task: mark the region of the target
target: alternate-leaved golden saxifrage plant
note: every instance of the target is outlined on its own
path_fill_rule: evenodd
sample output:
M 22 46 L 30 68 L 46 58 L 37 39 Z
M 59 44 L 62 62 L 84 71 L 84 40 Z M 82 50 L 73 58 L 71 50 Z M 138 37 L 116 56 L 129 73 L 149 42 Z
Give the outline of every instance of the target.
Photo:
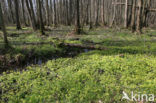
M 0 102 L 25 103 L 40 103 L 38 102 L 51 103 L 55 102 L 64 103 L 84 103 L 93 102 L 98 103 L 99 100 L 105 102 L 103 103 L 108 103 L 112 102 L 121 103 L 122 96 L 122 91 L 126 91 L 128 94 L 132 91 L 150 94 L 156 94 L 156 81 L 155 77 L 156 71 L 156 59 L 154 56 L 150 56 L 145 54 L 138 54 L 130 55 L 132 54 L 114 55 L 116 54 L 110 56 L 108 52 L 93 51 L 91 52 L 82 54 L 77 57 L 73 58 L 62 58 L 54 60 L 49 61 L 41 66 L 36 66 L 28 67 L 26 71 L 18 72 L 13 72 L 9 74 L 3 74 L 0 78 Z

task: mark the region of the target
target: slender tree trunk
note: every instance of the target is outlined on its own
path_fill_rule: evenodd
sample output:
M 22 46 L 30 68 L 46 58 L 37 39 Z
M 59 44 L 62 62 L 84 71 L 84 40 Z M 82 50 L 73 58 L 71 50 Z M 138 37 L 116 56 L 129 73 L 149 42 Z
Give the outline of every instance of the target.
M 77 35 L 78 34 L 82 33 L 81 32 L 80 19 L 79 4 L 79 0 L 77 0 L 76 4 L 77 12 L 77 17 L 76 30 Z
M 57 16 L 56 12 L 57 14 L 56 9 L 56 0 L 54 0 L 54 27 L 57 27 L 57 18 L 56 20 Z
M 16 29 L 18 30 L 22 29 L 21 26 L 19 18 L 19 4 L 18 0 L 14 0 L 15 4 L 15 8 L 16 16 Z
M 69 15 L 70 13 L 69 17 L 70 21 L 69 20 L 70 26 L 73 20 L 72 17 L 73 13 L 73 9 L 72 11 L 73 7 L 72 3 L 73 5 L 73 0 L 69 0 L 69 6 L 70 4 L 69 9 Z
M 51 16 L 51 23 L 53 24 L 54 23 L 53 20 L 53 2 L 54 1 L 50 0 L 50 4 Z
M 8 46 L 7 34 L 4 21 L 3 16 L 1 5 L 1 2 L 0 5 L 0 26 L 3 32 L 4 40 L 5 46 Z
M 92 18 L 92 0 L 89 0 L 90 4 L 90 29 L 89 27 L 90 31 L 93 27 Z
M 87 0 L 87 4 L 86 4 L 87 6 L 86 13 L 87 11 L 86 16 L 86 25 L 90 24 L 89 23 L 89 0 Z
M 138 0 L 138 5 L 139 9 L 138 7 L 137 21 L 136 31 L 140 34 L 141 32 L 142 25 L 141 20 L 142 6 L 142 0 Z
M 69 24 L 70 25 L 71 25 L 72 19 L 72 0 L 69 0 L 69 13 L 68 11 L 69 15 L 69 22 L 68 20 Z
M 132 32 L 134 32 L 136 28 L 135 25 L 135 21 L 136 9 L 136 0 L 133 0 L 132 4 L 133 2 L 132 7 L 132 13 L 131 22 L 131 26 Z
M 40 20 L 39 16 L 40 18 L 39 13 L 39 5 L 38 0 L 36 0 L 36 16 L 37 14 L 36 23 L 37 26 L 36 27 L 38 30 L 40 27 Z
M 25 9 L 25 5 L 24 0 L 20 0 L 22 1 L 22 7 L 23 19 L 24 25 L 27 26 L 26 20 Z
M 16 19 L 15 21 L 14 14 L 12 8 L 12 4 L 11 0 L 7 0 L 8 2 L 9 9 L 11 14 L 11 17 L 14 25 L 16 23 Z
M 147 27 L 147 18 L 149 11 L 148 9 L 150 9 L 150 4 L 151 0 L 146 0 L 148 1 L 144 1 L 144 6 L 143 10 L 144 8 L 143 13 L 143 26 L 146 27 Z
M 32 16 L 32 13 L 29 5 L 29 1 L 27 0 L 26 0 L 26 4 L 28 11 L 29 16 L 31 21 L 31 24 L 33 28 L 33 30 L 37 30 L 36 24 L 36 20 L 34 16 Z
M 124 27 L 127 28 L 128 15 L 128 0 L 125 0 L 125 18 L 124 23 Z
M 96 17 L 96 24 L 94 25 L 99 26 L 99 11 L 100 1 L 102 0 L 97 0 L 97 9 L 96 14 L 97 12 Z
M 32 14 L 32 18 L 34 23 L 35 29 L 34 27 L 35 30 L 39 28 L 37 26 L 36 19 L 34 9 L 33 5 L 32 0 L 29 0 L 31 13 Z
M 47 14 L 46 12 L 47 16 L 46 14 L 47 18 L 47 25 L 49 26 L 50 25 L 49 22 L 50 24 L 49 19 L 49 2 L 48 1 L 50 0 L 46 0 L 46 8 Z
M 69 7 L 68 0 L 66 0 L 66 10 L 67 20 L 66 18 L 67 22 L 67 25 L 70 25 L 69 15 L 68 11 L 69 13 L 69 8 L 68 10 Z
M 42 15 L 41 2 L 42 1 L 38 0 L 39 8 L 39 14 L 40 18 L 39 16 L 40 20 L 40 30 L 42 35 L 45 35 L 44 31 L 44 27 Z
M 117 4 L 116 5 L 117 1 L 118 0 L 114 0 L 114 10 L 112 22 L 111 21 L 110 27 L 112 27 L 115 21 L 116 15 L 116 10 L 117 6 L 116 8 Z
M 103 0 L 103 21 L 104 27 L 106 25 L 105 20 L 105 7 L 104 9 L 105 4 L 105 0 Z

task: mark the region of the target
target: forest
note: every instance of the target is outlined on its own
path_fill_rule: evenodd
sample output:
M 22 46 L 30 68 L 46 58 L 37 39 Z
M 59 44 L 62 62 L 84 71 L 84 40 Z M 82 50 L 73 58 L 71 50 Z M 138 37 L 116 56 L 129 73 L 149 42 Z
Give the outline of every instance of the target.
M 156 101 L 156 0 L 0 0 L 0 103 L 155 103 Z

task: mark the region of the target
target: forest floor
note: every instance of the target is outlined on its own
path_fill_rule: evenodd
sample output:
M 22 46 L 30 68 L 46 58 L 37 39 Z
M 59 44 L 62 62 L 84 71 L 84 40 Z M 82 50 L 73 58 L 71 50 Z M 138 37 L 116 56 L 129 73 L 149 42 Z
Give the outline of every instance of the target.
M 102 28 L 97 28 L 90 31 L 86 28 L 88 27 L 84 28 L 85 33 L 80 35 L 75 35 L 71 33 L 74 28 L 72 27 L 65 27 L 63 26 L 56 29 L 47 27 L 46 35 L 42 36 L 38 31 L 34 32 L 31 28 L 26 27 L 21 30 L 17 31 L 14 27 L 7 27 L 9 43 L 10 43 L 10 48 L 4 48 L 3 42 L 2 35 L 0 35 L 0 70 L 1 74 L 0 79 L 0 102 L 22 102 L 37 103 L 42 101 L 47 103 L 54 102 L 86 103 L 90 102 L 99 103 L 101 101 L 105 103 L 113 103 L 111 102 L 121 103 L 122 93 L 123 90 L 129 93 L 134 90 L 136 93 L 140 92 L 150 94 L 156 93 L 156 80 L 155 76 L 156 72 L 156 30 L 147 28 L 143 30 L 143 34 L 139 35 L 130 32 L 130 30 L 124 29 L 120 30 L 118 29 Z M 124 103 L 127 101 L 122 101 Z

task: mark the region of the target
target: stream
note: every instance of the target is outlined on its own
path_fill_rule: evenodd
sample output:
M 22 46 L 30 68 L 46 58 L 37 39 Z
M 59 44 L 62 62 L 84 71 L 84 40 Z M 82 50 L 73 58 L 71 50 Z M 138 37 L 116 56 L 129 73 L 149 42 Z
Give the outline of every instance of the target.
M 42 63 L 44 63 L 49 60 L 54 60 L 61 57 L 57 56 L 51 56 L 51 57 L 46 59 L 40 58 L 35 58 L 32 60 L 31 61 L 27 61 L 26 66 L 37 65 L 42 65 Z M 72 51 L 64 54 L 67 56 L 60 56 L 63 57 L 75 57 L 77 54 L 74 54 L 76 52 Z M 86 49 L 81 49 L 80 53 L 78 53 L 78 54 L 83 53 L 86 53 L 92 50 Z
M 47 62 L 49 60 L 56 60 L 58 58 L 72 58 L 82 53 L 86 53 L 93 50 L 88 49 L 76 48 L 67 48 L 69 47 L 65 48 L 65 52 L 63 54 L 59 55 L 55 54 L 57 55 L 54 55 L 46 57 L 42 58 L 44 57 L 35 57 L 28 59 L 21 63 L 20 64 L 20 65 L 15 64 L 12 66 L 7 66 L 3 68 L 0 68 L 0 74 L 4 72 L 10 73 L 9 72 L 10 70 L 17 71 L 27 70 L 26 69 L 26 67 L 36 65 L 42 65 L 42 64 Z

